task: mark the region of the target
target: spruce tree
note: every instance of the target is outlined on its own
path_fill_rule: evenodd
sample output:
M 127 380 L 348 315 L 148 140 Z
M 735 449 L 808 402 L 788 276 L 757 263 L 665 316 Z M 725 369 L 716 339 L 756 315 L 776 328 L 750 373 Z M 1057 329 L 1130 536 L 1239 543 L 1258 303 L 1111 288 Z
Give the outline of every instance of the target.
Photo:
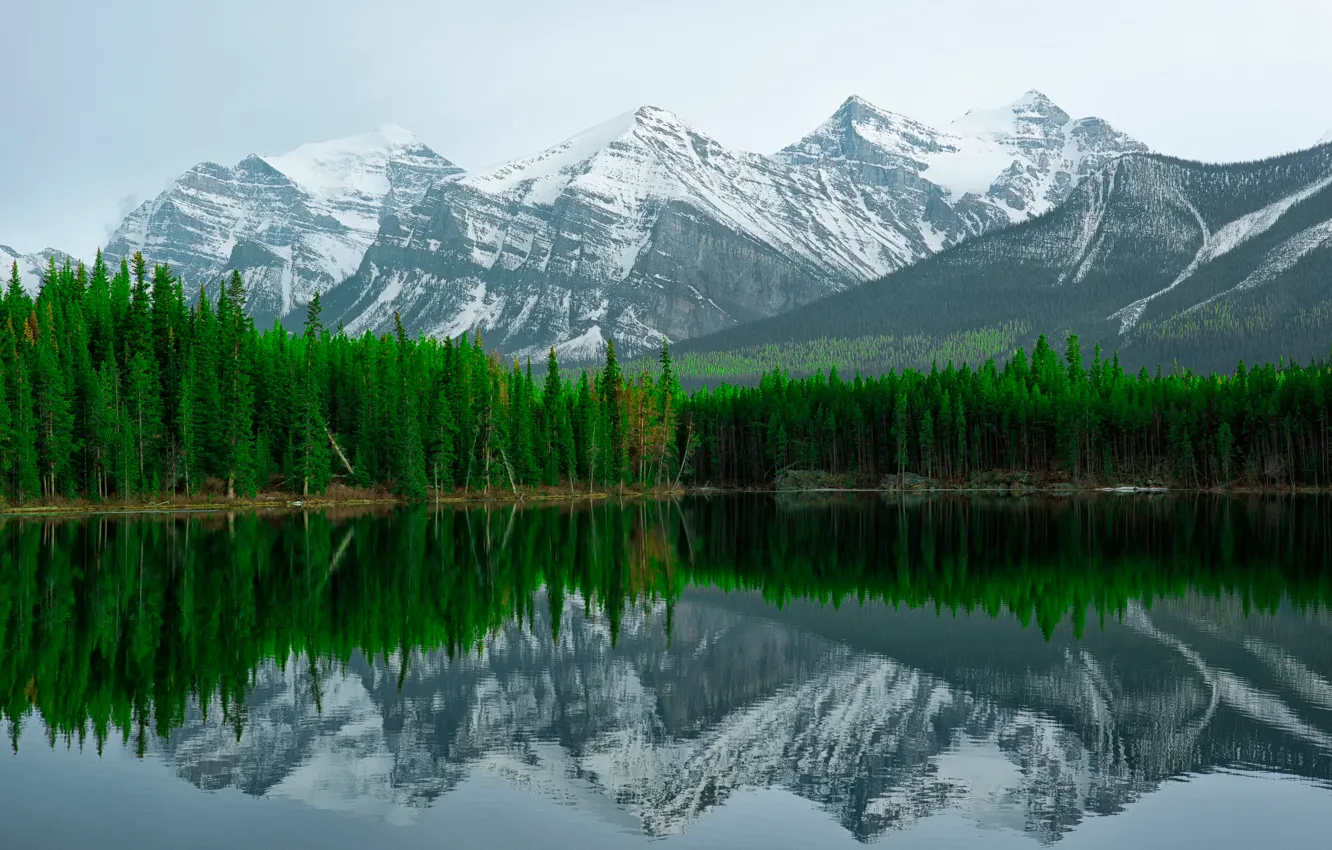
M 12 349 L 12 343 L 7 335 L 0 334 L 0 502 L 13 496 L 11 484 L 17 449 L 14 429 L 13 414 L 9 400 L 9 387 L 13 379 L 11 362 L 12 358 L 4 349 Z M 8 326 L 8 319 L 3 318 L 4 326 Z
M 35 341 L 33 333 L 35 323 L 25 324 L 23 339 L 19 344 L 15 370 L 14 425 L 14 494 L 19 503 L 39 498 L 41 494 L 41 479 L 37 441 L 38 425 L 34 408 L 33 392 L 27 360 Z
M 613 339 L 607 338 L 606 363 L 598 389 L 601 396 L 605 454 L 604 461 L 604 477 L 608 485 L 622 485 L 627 471 L 628 459 L 625 423 L 622 401 L 623 391 L 623 381 L 616 355 Z
M 300 409 L 298 459 L 301 476 L 301 491 L 304 496 L 325 492 L 331 476 L 331 456 L 325 423 L 322 412 L 322 403 L 313 369 L 308 366 L 304 371 L 299 398 Z
M 320 294 L 316 291 L 307 306 L 307 313 L 304 328 L 304 336 L 309 341 L 317 341 L 325 330 L 321 319 L 322 309 Z
M 46 301 L 31 355 L 33 380 L 34 412 L 38 431 L 37 442 L 42 492 L 47 498 L 57 496 L 70 470 L 74 447 L 74 417 L 68 373 L 61 365 L 53 307 L 50 301 Z

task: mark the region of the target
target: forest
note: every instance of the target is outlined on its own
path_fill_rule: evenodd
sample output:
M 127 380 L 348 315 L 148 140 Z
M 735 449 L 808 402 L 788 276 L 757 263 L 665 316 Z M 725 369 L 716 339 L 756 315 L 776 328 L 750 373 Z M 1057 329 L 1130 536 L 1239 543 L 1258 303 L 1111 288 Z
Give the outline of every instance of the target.
M 611 341 L 598 368 L 562 369 L 552 350 L 545 364 L 503 360 L 481 337 L 438 340 L 406 333 L 353 336 L 322 323 L 318 296 L 310 303 L 303 332 L 257 328 L 247 313 L 244 281 L 236 272 L 215 292 L 186 293 L 167 265 L 148 266 L 140 254 L 110 269 L 99 254 L 92 267 L 51 265 L 33 299 L 13 267 L 0 314 L 0 497 L 10 505 L 70 501 L 141 503 L 172 497 L 243 498 L 265 491 L 312 497 L 336 485 L 415 499 L 557 490 L 573 494 L 609 489 L 707 487 L 770 489 L 794 472 L 824 472 L 851 486 L 891 486 L 911 475 L 941 486 L 979 486 L 1018 471 L 1043 484 L 1279 488 L 1324 487 L 1332 482 L 1332 367 L 1323 362 L 1238 365 L 1232 374 L 1197 374 L 1179 365 L 1128 372 L 1115 355 L 1083 351 L 1076 335 L 1013 352 L 1000 367 L 994 358 L 845 378 L 834 363 L 804 379 L 769 370 L 752 386 L 722 385 L 685 394 L 667 348 L 651 366 L 622 370 Z M 996 344 L 988 338 L 956 341 L 959 356 Z
M 887 494 L 812 504 L 754 496 L 655 502 L 604 500 L 527 508 L 412 505 L 354 512 L 182 513 L 0 521 L 0 709 L 15 748 L 24 723 L 36 714 L 52 743 L 101 746 L 118 737 L 143 752 L 151 736 L 170 734 L 193 708 L 215 705 L 240 736 L 255 667 L 269 660 L 338 669 L 357 655 L 370 659 L 443 648 L 450 658 L 471 655 L 508 622 L 534 633 L 537 605 L 550 612 L 540 638 L 558 642 L 560 624 L 576 604 L 605 625 L 612 647 L 635 610 L 662 608 L 669 641 L 673 608 L 691 587 L 751 591 L 778 607 L 803 598 L 836 605 L 867 602 L 1016 619 L 1048 636 L 1065 623 L 1078 635 L 1105 629 L 1134 602 L 1203 597 L 1238 599 L 1246 611 L 1325 610 L 1332 601 L 1332 518 L 1328 499 L 1290 497 L 1277 512 L 1268 498 L 1201 495 L 1187 499 L 1011 499 L 987 495 L 903 500 Z

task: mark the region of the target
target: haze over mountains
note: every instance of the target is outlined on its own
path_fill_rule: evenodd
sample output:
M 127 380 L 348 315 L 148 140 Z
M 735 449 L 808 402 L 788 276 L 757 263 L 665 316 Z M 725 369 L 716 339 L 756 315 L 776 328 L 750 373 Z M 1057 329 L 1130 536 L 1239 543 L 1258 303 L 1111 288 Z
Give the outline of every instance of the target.
M 392 331 L 397 316 L 409 331 L 444 336 L 482 330 L 489 345 L 515 355 L 541 356 L 552 344 L 565 360 L 596 360 L 611 336 L 626 355 L 700 337 L 686 349 L 705 352 L 831 337 L 918 334 L 940 337 L 1016 322 L 1022 334 L 1078 329 L 1117 349 L 1133 345 L 1144 358 L 1176 354 L 1186 319 L 1221 310 L 1263 313 L 1246 331 L 1260 357 L 1272 332 L 1306 328 L 1301 354 L 1316 350 L 1320 271 L 1327 252 L 1319 154 L 1314 151 L 1254 166 L 1206 166 L 1147 155 L 1145 146 L 1098 118 L 1074 118 L 1035 90 L 998 109 L 975 110 L 939 129 L 850 97 L 819 127 L 771 156 L 731 150 L 667 111 L 649 106 L 608 121 L 537 154 L 470 174 L 399 127 L 387 126 L 356 137 L 304 145 L 284 155 L 247 157 L 232 167 L 201 162 L 123 220 L 105 250 L 112 261 L 141 250 L 151 262 L 169 262 L 191 294 L 237 269 L 245 276 L 257 323 L 299 326 L 312 295 L 322 293 L 325 321 L 355 333 Z M 34 288 L 47 257 L 0 247 L 0 261 L 18 260 L 26 284 Z M 1293 274 L 1310 283 L 1271 287 Z M 1150 331 L 1162 345 L 1142 342 Z

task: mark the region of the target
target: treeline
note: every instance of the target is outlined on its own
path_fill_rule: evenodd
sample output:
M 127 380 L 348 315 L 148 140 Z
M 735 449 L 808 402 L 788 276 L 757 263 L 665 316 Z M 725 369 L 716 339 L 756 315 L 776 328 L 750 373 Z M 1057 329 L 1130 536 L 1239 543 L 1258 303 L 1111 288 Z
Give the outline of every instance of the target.
M 1290 487 L 1332 484 L 1329 420 L 1332 374 L 1326 362 L 1238 369 L 1229 377 L 1180 370 L 1129 373 L 1097 348 L 1088 362 L 1072 334 L 1059 354 L 1042 335 L 1029 356 L 1020 349 L 1000 367 L 992 360 L 844 380 L 835 368 L 799 381 L 772 370 L 753 387 L 726 387 L 684 395 L 666 349 L 655 366 L 623 374 L 610 343 L 603 367 L 565 374 L 551 351 L 543 372 L 485 351 L 481 337 L 437 340 L 406 334 L 354 337 L 322 325 L 318 296 L 310 303 L 303 333 L 257 329 L 247 313 L 245 284 L 235 272 L 213 301 L 205 291 L 189 300 L 166 265 L 149 270 L 139 254 L 111 274 L 99 255 L 92 268 L 51 265 L 35 300 L 26 295 L 14 266 L 0 318 L 0 497 L 18 504 L 40 499 L 145 500 L 179 494 L 251 495 L 262 489 L 307 495 L 325 492 L 331 483 L 387 489 L 413 500 L 458 490 L 700 485 L 766 488 L 791 471 L 824 471 L 865 487 L 918 475 L 940 484 L 994 483 L 997 474 L 1023 470 L 1044 482 Z
M 206 290 L 187 300 L 180 281 L 164 264 L 150 271 L 139 253 L 112 274 L 99 254 L 91 269 L 51 264 L 35 300 L 26 295 L 14 265 L 0 316 L 0 496 L 16 502 L 81 496 L 96 500 L 138 500 L 210 490 L 230 498 L 272 488 L 300 494 L 323 493 L 333 480 L 363 488 L 387 487 L 409 499 L 458 488 L 621 485 L 627 481 L 678 484 L 680 471 L 672 448 L 681 394 L 664 351 L 660 377 L 622 378 L 611 345 L 604 369 L 564 377 L 552 353 L 539 383 L 529 364 L 506 364 L 483 349 L 482 340 L 410 338 L 399 323 L 396 335 L 353 337 L 322 325 L 319 297 L 310 302 L 303 333 L 292 335 L 277 325 L 261 333 L 245 311 L 246 289 L 235 272 L 212 301 Z
M 788 469 L 834 472 L 865 486 L 892 485 L 885 477 L 921 476 L 945 484 L 1003 480 L 996 472 L 1023 471 L 1051 480 L 1090 484 L 1166 484 L 1194 488 L 1242 485 L 1273 488 L 1332 485 L 1332 371 L 1327 362 L 1248 369 L 1241 361 L 1233 376 L 1201 375 L 1185 370 L 1128 373 L 1116 356 L 1106 360 L 1098 345 L 1088 363 L 1075 335 L 1069 335 L 1062 358 L 1042 335 L 1030 355 L 1020 349 L 1000 368 L 992 359 L 976 370 L 964 364 L 844 381 L 835 371 L 800 381 L 769 373 L 756 387 L 727 387 L 689 397 L 685 419 L 698 449 L 691 455 L 693 480 L 723 486 L 767 486 Z
M 443 649 L 451 657 L 471 654 L 512 621 L 532 631 L 539 605 L 551 626 L 538 637 L 557 642 L 569 609 L 579 606 L 605 625 L 612 646 L 642 607 L 663 607 L 668 640 L 675 606 L 693 587 L 754 591 L 778 607 L 803 598 L 836 605 L 867 601 L 1021 620 L 1048 635 L 1066 622 L 1078 633 L 1105 628 L 1133 603 L 1198 595 L 1235 598 L 1246 610 L 1325 609 L 1332 601 L 1332 502 L 1320 497 L 1274 501 L 1205 496 L 1167 500 L 1019 500 L 968 497 L 902 502 L 888 496 L 793 508 L 770 498 L 745 497 L 667 502 L 601 500 L 562 508 L 432 509 L 422 506 L 340 517 L 319 513 L 166 514 L 161 516 L 0 522 L 0 709 L 15 747 L 25 719 L 39 714 L 50 740 L 134 738 L 139 746 L 182 725 L 190 709 L 219 702 L 240 733 L 256 667 L 295 656 L 322 667 L 348 665 L 357 652 L 369 658 Z

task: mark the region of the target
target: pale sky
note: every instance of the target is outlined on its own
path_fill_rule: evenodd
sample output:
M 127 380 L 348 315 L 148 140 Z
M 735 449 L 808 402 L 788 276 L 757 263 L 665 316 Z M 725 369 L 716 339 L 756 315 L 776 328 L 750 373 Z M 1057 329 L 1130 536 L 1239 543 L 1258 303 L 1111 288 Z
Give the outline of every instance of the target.
M 647 3 L 630 0 L 473 0 L 230 0 L 211 4 L 168 0 L 4 0 L 0 99 L 0 242 L 26 252 L 50 246 L 89 257 L 131 206 L 156 195 L 176 176 L 202 160 L 233 164 L 249 153 L 278 154 L 305 142 L 356 134 L 390 122 L 405 126 L 442 155 L 471 170 L 542 149 L 587 127 L 645 104 L 661 105 L 725 145 L 769 153 L 805 135 L 854 92 L 881 107 L 941 126 L 973 107 L 997 107 L 1037 88 L 1075 116 L 1098 115 L 1162 153 L 1213 161 L 1251 159 L 1310 146 L 1332 128 L 1332 0 L 1007 0 L 675 0 Z

